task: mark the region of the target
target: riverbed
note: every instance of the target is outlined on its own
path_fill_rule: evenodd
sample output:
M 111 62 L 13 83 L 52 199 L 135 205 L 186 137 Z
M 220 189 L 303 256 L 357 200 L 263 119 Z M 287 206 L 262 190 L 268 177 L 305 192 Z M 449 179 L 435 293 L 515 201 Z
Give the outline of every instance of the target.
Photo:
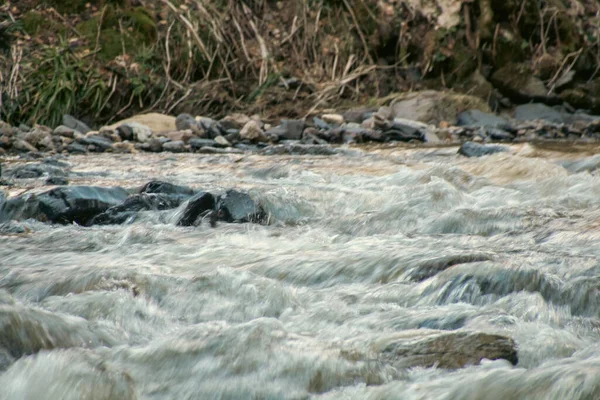
M 217 193 L 232 188 L 248 191 L 267 211 L 269 224 L 203 224 L 193 227 L 176 227 L 168 213 L 148 213 L 131 224 L 102 226 L 50 225 L 35 221 L 16 222 L 0 233 L 0 333 L 0 399 L 600 399 L 600 263 L 600 178 L 595 172 L 597 147 L 510 145 L 511 151 L 478 158 L 459 157 L 456 147 L 345 147 L 333 156 L 270 156 L 251 154 L 104 154 L 68 157 L 70 185 L 138 187 L 154 178 Z M 513 339 L 519 362 L 498 358 L 451 369 L 440 365 L 409 367 L 377 350 L 400 338 L 417 341 L 433 332 L 478 332 Z M 49 189 L 39 180 L 24 178 L 5 190 L 10 196 Z

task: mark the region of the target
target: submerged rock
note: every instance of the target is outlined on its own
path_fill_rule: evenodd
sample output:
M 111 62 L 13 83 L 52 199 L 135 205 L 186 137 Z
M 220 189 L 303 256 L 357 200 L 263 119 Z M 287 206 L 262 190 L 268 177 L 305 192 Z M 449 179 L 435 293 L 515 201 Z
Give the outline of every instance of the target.
M 483 358 L 491 360 L 504 359 L 515 365 L 519 361 L 515 342 L 511 338 L 503 336 L 476 332 L 450 332 L 422 329 L 413 331 L 406 331 L 393 337 L 378 343 L 375 350 L 380 354 L 382 359 L 389 362 L 398 368 L 423 367 L 427 368 L 435 366 L 439 368 L 456 369 L 471 365 L 478 365 Z
M 67 186 L 56 188 L 40 194 L 27 194 L 10 199 L 3 204 L 0 210 L 0 222 L 11 220 L 35 219 L 44 222 L 67 224 L 74 222 L 83 225 L 88 224 L 91 219 L 109 208 L 123 202 L 128 196 L 128 192 L 120 187 L 111 187 L 107 188 L 88 186 Z
M 509 151 L 509 148 L 504 146 L 494 145 L 485 145 L 472 142 L 467 142 L 459 147 L 458 154 L 468 157 L 479 157 L 492 154 Z
M 34 178 L 38 178 L 44 176 L 44 175 L 54 177 L 62 177 L 66 176 L 66 172 L 62 168 L 44 163 L 32 163 L 30 164 L 20 165 L 11 169 L 7 171 L 7 176 L 18 179 Z

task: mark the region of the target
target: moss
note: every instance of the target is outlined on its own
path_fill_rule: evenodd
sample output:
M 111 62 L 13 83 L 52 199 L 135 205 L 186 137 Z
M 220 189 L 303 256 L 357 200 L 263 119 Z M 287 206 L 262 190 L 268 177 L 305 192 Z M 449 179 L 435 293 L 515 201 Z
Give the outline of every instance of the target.
M 500 88 L 504 88 L 512 90 L 518 90 L 518 89 L 526 86 L 532 74 L 530 68 L 523 64 L 515 63 L 509 63 L 499 69 L 493 74 L 491 79 L 494 84 Z
M 136 7 L 135 9 L 125 12 L 124 15 L 128 20 L 129 24 L 133 29 L 143 39 L 146 44 L 156 40 L 157 34 L 157 25 L 153 17 L 148 10 L 142 7 Z
M 65 14 L 73 14 L 78 13 L 85 10 L 88 4 L 99 8 L 105 5 L 112 5 L 121 7 L 126 6 L 127 0 L 46 0 L 45 3 L 50 6 L 55 8 L 59 12 Z
M 21 21 L 24 31 L 28 34 L 32 36 L 37 35 L 40 29 L 43 25 L 46 20 L 42 14 L 36 11 L 29 11 L 22 16 Z

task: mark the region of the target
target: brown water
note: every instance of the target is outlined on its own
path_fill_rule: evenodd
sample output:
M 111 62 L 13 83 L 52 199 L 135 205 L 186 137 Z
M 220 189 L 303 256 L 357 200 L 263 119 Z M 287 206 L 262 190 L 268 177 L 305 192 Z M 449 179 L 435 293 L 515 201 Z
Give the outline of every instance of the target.
M 593 399 L 600 398 L 600 263 L 600 179 L 593 170 L 596 148 L 588 147 L 566 152 L 564 147 L 544 148 L 519 144 L 511 153 L 472 159 L 456 156 L 456 148 L 417 148 L 383 147 L 348 149 L 333 157 L 232 155 L 92 155 L 67 159 L 72 166 L 71 184 L 136 186 L 156 178 L 217 192 L 231 187 L 248 189 L 272 216 L 270 226 L 224 224 L 184 228 L 173 225 L 174 211 L 152 214 L 126 226 L 51 226 L 32 221 L 21 222 L 24 233 L 0 234 L 0 371 L 0 399 Z M 370 350 L 397 334 L 425 335 L 429 329 L 484 332 L 512 337 L 518 346 L 518 365 L 499 359 L 456 370 L 437 368 L 399 368 Z M 488 261 L 462 262 L 421 281 L 410 278 L 438 259 L 471 255 Z M 36 181 L 21 181 L 9 194 L 43 190 Z M 586 160 L 582 167 L 562 167 L 575 160 Z

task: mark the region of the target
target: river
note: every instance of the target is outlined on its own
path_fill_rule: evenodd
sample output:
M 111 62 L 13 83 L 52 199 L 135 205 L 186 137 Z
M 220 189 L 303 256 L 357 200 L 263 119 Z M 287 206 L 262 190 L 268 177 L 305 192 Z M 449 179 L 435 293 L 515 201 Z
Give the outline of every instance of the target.
M 348 148 L 333 156 L 293 156 L 162 154 L 105 154 L 69 157 L 71 184 L 139 186 L 154 178 L 215 192 L 230 188 L 247 189 L 271 216 L 269 225 L 220 223 L 216 226 L 178 227 L 173 222 L 173 211 L 150 213 L 132 224 L 121 226 L 54 226 L 34 221 L 21 222 L 0 234 L 0 399 L 457 399 L 600 399 L 600 179 L 593 170 L 595 146 L 566 151 L 570 146 L 539 147 L 523 144 L 511 146 L 512 151 L 474 159 L 456 155 L 456 147 L 390 147 Z M 421 367 L 405 368 L 376 350 L 403 335 L 413 338 L 439 331 L 487 333 L 513 338 L 519 356 L 516 366 L 501 358 L 459 368 Z M 8 190 L 11 195 L 43 189 L 33 180 L 22 180 Z

